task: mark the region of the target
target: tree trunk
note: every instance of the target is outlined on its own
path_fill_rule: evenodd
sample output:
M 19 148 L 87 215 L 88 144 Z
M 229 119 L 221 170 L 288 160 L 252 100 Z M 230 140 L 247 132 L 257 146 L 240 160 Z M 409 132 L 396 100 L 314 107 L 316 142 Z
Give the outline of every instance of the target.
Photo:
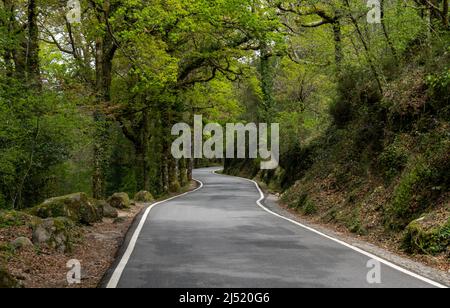
M 448 0 L 443 0 L 443 5 L 442 16 L 444 28 L 447 30 L 449 30 L 449 4 Z
M 37 89 L 41 88 L 40 72 L 39 57 L 39 31 L 37 23 L 37 17 L 38 13 L 37 11 L 36 0 L 29 0 L 28 5 L 28 35 L 27 58 L 27 76 L 28 82 L 30 86 Z
M 187 168 L 187 175 L 188 181 L 192 181 L 193 180 L 193 176 L 194 162 L 192 158 L 191 158 L 187 160 L 188 165 Z
M 97 102 L 97 109 L 94 113 L 94 118 L 95 126 L 93 160 L 94 164 L 93 179 L 93 197 L 97 199 L 101 199 L 105 197 L 106 191 L 106 178 L 105 173 L 108 166 L 108 160 L 106 156 L 109 146 L 109 122 L 104 114 L 101 107 L 110 102 L 111 98 L 112 67 L 115 54 L 117 47 L 108 31 L 106 31 L 103 36 L 96 39 L 96 80 Z M 101 12 L 97 12 L 99 20 L 105 24 L 108 13 Z M 105 5 L 105 10 L 108 10 L 108 5 Z
M 143 170 L 142 169 L 143 177 L 143 189 L 147 191 L 151 191 L 150 182 L 150 159 L 149 155 L 150 145 L 150 136 L 151 134 L 150 129 L 150 125 L 149 110 L 145 110 L 143 116 L 143 122 L 144 120 L 143 127 L 142 141 L 143 155 L 143 162 L 142 166 Z
M 183 158 L 179 160 L 179 181 L 181 186 L 184 187 L 188 184 L 188 174 L 187 159 Z
M 170 188 L 169 162 L 170 158 L 169 157 L 170 154 L 169 139 L 167 134 L 169 125 L 169 112 L 167 104 L 162 103 L 161 110 L 161 119 L 162 133 L 161 140 L 162 144 L 161 163 L 161 178 L 162 190 L 165 194 L 169 192 Z
M 335 61 L 338 72 L 340 74 L 342 70 L 342 63 L 344 56 L 343 57 L 342 40 L 342 33 L 340 19 L 336 18 L 335 22 L 333 24 L 333 28 L 335 47 Z
M 273 90 L 274 86 L 272 60 L 273 57 L 271 55 L 269 46 L 264 42 L 260 50 L 261 54 L 260 61 L 260 70 L 261 86 L 263 97 L 263 107 L 262 114 L 260 114 L 260 120 L 267 123 L 270 123 L 273 115 L 274 107 L 274 101 Z
M 169 188 L 170 192 L 179 192 L 181 187 L 179 181 L 178 168 L 178 164 L 176 159 L 170 155 L 169 158 Z

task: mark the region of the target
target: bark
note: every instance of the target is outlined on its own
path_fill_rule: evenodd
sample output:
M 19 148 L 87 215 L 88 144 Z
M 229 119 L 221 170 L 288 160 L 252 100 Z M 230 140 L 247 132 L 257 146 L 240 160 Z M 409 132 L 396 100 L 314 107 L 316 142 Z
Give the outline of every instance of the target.
M 31 87 L 40 89 L 41 87 L 40 73 L 39 54 L 39 31 L 37 21 L 38 9 L 36 4 L 36 0 L 29 0 L 28 5 L 28 35 L 27 58 L 27 73 L 28 81 Z
M 111 95 L 112 67 L 115 54 L 117 48 L 113 41 L 113 38 L 107 33 L 102 37 L 97 38 L 96 43 L 96 85 L 98 105 L 94 115 L 94 121 L 96 125 L 95 142 L 93 157 L 94 164 L 93 181 L 93 197 L 99 199 L 105 198 L 106 188 L 106 181 L 105 172 L 107 167 L 107 161 L 106 154 L 109 147 L 108 138 L 109 140 L 108 132 L 110 124 L 103 113 L 101 106 L 109 103 L 111 99 Z
M 184 187 L 188 184 L 188 168 L 187 159 L 183 159 L 185 158 L 179 160 L 179 181 L 181 186 Z
M 342 62 L 344 57 L 343 53 L 342 44 L 342 33 L 340 20 L 341 19 L 337 18 L 336 19 L 332 26 L 333 26 L 333 30 L 335 46 L 335 61 L 337 68 L 339 74 L 342 70 Z
M 262 46 L 260 50 L 261 54 L 260 61 L 260 70 L 261 86 L 263 97 L 263 108 L 261 118 L 260 120 L 270 124 L 273 113 L 274 105 L 274 99 L 273 90 L 274 86 L 273 73 L 273 65 L 272 61 L 273 57 L 270 52 L 269 47 L 266 43 L 261 43 Z
M 145 110 L 143 116 L 143 132 L 142 137 L 143 159 L 142 163 L 143 181 L 142 185 L 144 190 L 149 191 L 151 190 L 150 183 L 150 159 L 149 155 L 150 145 L 150 138 L 151 134 L 150 129 L 150 123 L 149 110 Z
M 162 134 L 163 134 L 161 139 L 162 143 L 161 164 L 161 172 L 160 170 L 161 178 L 161 186 L 163 193 L 169 193 L 170 180 L 169 169 L 170 151 L 169 140 L 167 132 L 167 128 L 169 127 L 169 111 L 167 105 L 163 104 L 161 108 L 161 116 Z
M 192 158 L 187 160 L 188 165 L 187 168 L 187 175 L 188 181 L 192 181 L 193 180 L 193 176 L 194 162 Z
M 447 30 L 449 30 L 449 4 L 448 0 L 443 0 L 443 3 L 442 16 L 444 28 Z
M 169 191 L 172 192 L 177 192 L 179 191 L 181 187 L 178 178 L 178 164 L 176 159 L 171 155 L 170 155 L 168 159 L 169 163 Z

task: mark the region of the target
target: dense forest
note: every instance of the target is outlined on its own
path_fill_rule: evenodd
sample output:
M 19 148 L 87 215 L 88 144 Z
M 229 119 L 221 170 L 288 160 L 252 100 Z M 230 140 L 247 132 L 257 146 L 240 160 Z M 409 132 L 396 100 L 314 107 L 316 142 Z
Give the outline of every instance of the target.
M 103 0 L 0 0 L 0 209 L 19 210 L 36 206 L 48 198 L 82 191 L 97 199 L 104 199 L 116 192 L 135 193 L 144 189 L 157 196 L 179 191 L 190 182 L 193 167 L 204 165 L 208 161 L 173 158 L 170 151 L 172 141 L 171 128 L 177 122 L 193 123 L 194 114 L 201 114 L 206 122 L 223 124 L 231 122 L 281 123 L 281 157 L 279 170 L 260 172 L 258 161 L 226 160 L 226 172 L 260 178 L 271 190 L 283 193 L 283 199 L 289 206 L 309 215 L 318 215 L 323 221 L 340 223 L 356 233 L 365 234 L 376 231 L 398 233 L 426 214 L 433 227 L 432 240 L 422 243 L 415 229 L 408 235 L 411 243 L 405 247 L 416 252 L 439 253 L 447 250 L 450 236 L 449 204 L 450 166 L 450 37 L 448 0 L 382 0 L 368 3 L 359 0 L 295 1 L 266 0 Z

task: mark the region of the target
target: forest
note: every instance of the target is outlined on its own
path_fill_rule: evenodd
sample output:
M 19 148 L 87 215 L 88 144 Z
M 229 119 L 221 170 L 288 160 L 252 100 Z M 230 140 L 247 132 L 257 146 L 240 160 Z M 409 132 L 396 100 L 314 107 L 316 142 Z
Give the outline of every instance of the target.
M 82 192 L 96 199 L 105 199 L 117 192 L 135 193 L 149 190 L 156 198 L 180 191 L 190 183 L 194 168 L 222 162 L 197 159 L 175 159 L 170 152 L 172 141 L 171 128 L 177 123 L 194 123 L 194 115 L 202 115 L 204 123 L 280 123 L 280 167 L 276 170 L 260 171 L 260 160 L 225 160 L 225 172 L 257 179 L 273 192 L 281 194 L 283 202 L 293 210 L 327 223 L 334 223 L 358 234 L 395 238 L 406 252 L 449 257 L 450 227 L 450 35 L 448 0 L 290 0 L 0 0 L 0 209 L 16 211 L 34 207 L 49 198 Z

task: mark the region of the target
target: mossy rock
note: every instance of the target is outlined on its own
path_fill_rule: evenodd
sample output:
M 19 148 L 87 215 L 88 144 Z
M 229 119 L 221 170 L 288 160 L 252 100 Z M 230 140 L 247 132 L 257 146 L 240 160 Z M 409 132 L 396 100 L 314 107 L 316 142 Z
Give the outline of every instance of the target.
M 134 201 L 139 202 L 147 203 L 155 201 L 153 196 L 150 192 L 146 191 L 139 191 L 134 197 Z
M 32 240 L 34 244 L 39 245 L 45 244 L 61 253 L 67 253 L 72 251 L 75 240 L 78 236 L 77 228 L 72 220 L 64 217 L 60 217 L 56 218 L 51 218 L 43 219 L 35 218 L 31 225 L 33 231 Z
M 31 213 L 36 216 L 42 218 L 48 218 L 65 217 L 70 219 L 75 222 L 89 225 L 93 223 L 101 221 L 102 217 L 93 203 L 85 193 L 77 193 L 70 195 L 48 199 L 42 204 L 32 209 Z
M 427 254 L 434 255 L 445 252 L 449 249 L 450 241 L 450 220 L 449 213 L 447 213 L 446 218 L 436 217 L 438 214 L 432 214 L 421 218 L 410 223 L 406 229 L 406 234 L 403 240 L 403 247 L 408 253 Z
M 126 209 L 130 208 L 131 204 L 130 199 L 127 193 L 116 193 L 110 197 L 107 202 L 108 202 L 108 204 L 114 208 L 119 209 Z
M 31 215 L 27 214 L 23 212 L 11 210 L 12 211 L 0 211 L 0 228 L 14 227 L 19 226 L 27 225 L 31 220 Z
M 1 267 L 0 268 L 0 288 L 3 289 L 21 288 L 23 287 L 21 283 L 10 274 L 5 268 Z
M 34 246 L 30 239 L 26 237 L 19 237 L 10 243 L 12 247 L 14 247 L 15 250 L 20 250 L 25 249 L 34 248 Z
M 118 217 L 118 213 L 117 209 L 114 208 L 105 201 L 103 200 L 95 200 L 94 203 L 97 209 L 97 211 L 101 217 L 110 218 L 116 218 Z

